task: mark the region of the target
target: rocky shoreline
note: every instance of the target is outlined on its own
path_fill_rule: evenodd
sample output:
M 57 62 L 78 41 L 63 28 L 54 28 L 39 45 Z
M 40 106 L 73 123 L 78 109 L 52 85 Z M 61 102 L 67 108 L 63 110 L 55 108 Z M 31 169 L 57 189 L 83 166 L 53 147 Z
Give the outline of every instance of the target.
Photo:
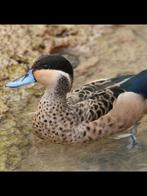
M 1 53 L 0 58 L 0 135 L 0 171 L 17 170 L 21 168 L 22 159 L 25 159 L 29 150 L 33 146 L 32 139 L 32 115 L 38 102 L 38 101 L 43 93 L 43 87 L 37 86 L 14 90 L 5 88 L 5 83 L 10 80 L 23 74 L 38 56 L 44 54 L 52 54 L 57 53 L 63 55 L 71 61 L 75 70 L 75 78 L 74 87 L 77 87 L 87 82 L 102 78 L 106 78 L 120 74 L 131 73 L 136 73 L 141 70 L 146 69 L 147 57 L 147 25 L 138 25 L 126 26 L 120 25 L 116 26 L 110 25 L 58 25 L 0 25 L 0 49 Z

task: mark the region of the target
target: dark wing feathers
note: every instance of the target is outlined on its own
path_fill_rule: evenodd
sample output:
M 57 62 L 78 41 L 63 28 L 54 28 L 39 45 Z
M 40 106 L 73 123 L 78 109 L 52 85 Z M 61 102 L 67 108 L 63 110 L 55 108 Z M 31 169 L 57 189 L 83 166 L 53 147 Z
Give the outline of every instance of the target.
M 122 76 L 121 76 L 109 79 L 100 80 L 86 84 L 82 86 L 81 87 L 74 90 L 69 94 L 67 100 L 68 104 L 75 104 L 79 102 L 84 101 L 89 98 L 95 96 L 95 94 L 100 93 L 105 89 L 107 88 L 111 88 L 113 86 L 118 84 L 119 87 L 119 83 L 123 84 L 123 81 L 125 81 L 133 76 L 134 75 L 124 75 Z
M 80 117 L 80 121 L 84 121 L 89 122 L 97 119 L 106 114 L 112 109 L 114 100 L 120 95 L 118 94 L 125 92 L 125 90 L 119 87 L 119 83 L 121 82 L 121 83 L 128 78 L 130 78 L 130 76 L 121 76 L 121 80 L 120 78 L 115 78 L 104 80 L 96 81 L 89 84 L 87 84 L 73 91 L 67 99 L 68 104 L 71 106 L 76 108 L 76 112 L 78 112 Z
M 77 111 L 80 115 L 81 113 L 80 120 L 83 121 L 90 122 L 97 119 L 106 114 L 112 109 L 114 100 L 118 97 L 119 94 L 125 92 L 124 90 L 119 88 L 120 87 L 113 87 L 113 88 L 102 90 L 104 91 L 98 91 L 100 92 L 93 93 L 93 95 L 84 101 L 79 102 L 76 104 L 72 106 L 76 108 L 76 113 Z

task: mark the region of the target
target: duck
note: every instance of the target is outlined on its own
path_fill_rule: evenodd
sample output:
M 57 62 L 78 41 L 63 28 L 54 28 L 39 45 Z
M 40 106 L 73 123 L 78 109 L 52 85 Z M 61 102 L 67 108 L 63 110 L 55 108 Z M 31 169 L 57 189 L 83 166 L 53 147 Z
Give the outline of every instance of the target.
M 96 141 L 101 138 L 128 130 L 130 128 L 132 131 L 132 141 L 136 142 L 136 132 L 138 124 L 142 118 L 147 112 L 146 99 L 147 101 L 147 69 L 136 74 L 129 74 L 93 81 L 73 90 L 72 89 L 74 77 L 73 65 L 63 56 L 56 54 L 48 54 L 46 55 L 41 55 L 33 64 L 29 70 L 25 75 L 7 83 L 5 87 L 14 88 L 18 88 L 32 84 L 40 83 L 45 87 L 45 91 L 39 102 L 33 117 L 33 132 L 35 135 L 43 140 L 47 140 L 51 142 L 60 144 L 85 143 L 92 141 Z

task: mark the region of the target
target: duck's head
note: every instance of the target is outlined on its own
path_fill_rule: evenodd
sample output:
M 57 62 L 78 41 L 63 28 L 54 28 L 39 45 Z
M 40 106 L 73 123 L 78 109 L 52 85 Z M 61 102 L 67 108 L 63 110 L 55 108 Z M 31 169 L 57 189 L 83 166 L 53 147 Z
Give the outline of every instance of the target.
M 62 90 L 67 90 L 68 92 L 71 88 L 73 80 L 73 69 L 71 64 L 67 59 L 62 56 L 56 55 L 44 55 L 40 57 L 34 62 L 34 63 L 32 67 L 25 75 L 6 84 L 6 87 L 12 88 L 16 88 L 39 82 L 47 88 L 54 88 L 60 86 L 62 87 Z

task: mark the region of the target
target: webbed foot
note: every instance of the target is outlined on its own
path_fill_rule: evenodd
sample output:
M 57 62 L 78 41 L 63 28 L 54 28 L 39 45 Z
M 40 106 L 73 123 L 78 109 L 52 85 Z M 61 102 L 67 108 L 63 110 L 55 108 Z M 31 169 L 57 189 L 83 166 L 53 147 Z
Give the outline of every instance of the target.
M 131 134 L 129 138 L 129 145 L 127 147 L 128 149 L 132 149 L 133 148 L 138 144 L 137 137 L 137 130 L 139 123 L 136 123 L 132 129 L 131 130 Z

